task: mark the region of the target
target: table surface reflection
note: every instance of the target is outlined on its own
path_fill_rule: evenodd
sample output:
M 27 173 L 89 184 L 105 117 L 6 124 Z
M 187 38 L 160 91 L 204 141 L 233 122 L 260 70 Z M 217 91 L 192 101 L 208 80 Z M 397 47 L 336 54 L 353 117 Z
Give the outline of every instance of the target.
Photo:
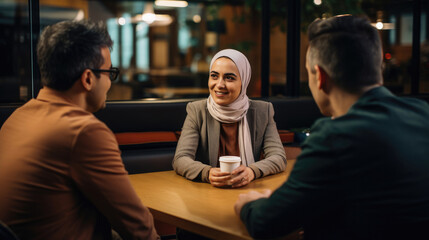
M 268 189 L 275 190 L 286 181 L 293 167 L 295 160 L 288 160 L 287 168 L 284 172 L 255 180 L 245 187 L 237 189 L 227 188 L 216 188 L 207 183 L 203 183 L 190 181 L 172 171 L 157 172 L 131 175 L 129 177 L 136 192 L 144 205 L 150 209 L 155 219 L 196 233 L 204 236 L 216 239 L 251 239 L 244 225 L 234 211 L 233 206 L 239 194 L 253 190 L 260 191 L 264 189 Z

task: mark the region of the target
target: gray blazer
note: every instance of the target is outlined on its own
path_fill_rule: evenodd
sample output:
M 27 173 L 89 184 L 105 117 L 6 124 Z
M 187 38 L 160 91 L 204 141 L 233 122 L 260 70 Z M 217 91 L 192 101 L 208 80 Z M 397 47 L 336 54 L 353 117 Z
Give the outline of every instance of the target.
M 187 114 L 178 143 L 172 165 L 175 171 L 179 174 L 191 180 L 201 180 L 205 182 L 209 182 L 208 175 L 211 167 L 216 167 L 218 160 L 219 143 L 220 133 L 220 123 L 211 116 L 207 108 L 207 99 L 197 101 L 188 103 L 186 110 Z M 251 140 L 255 162 L 249 166 L 253 169 L 256 178 L 284 171 L 286 167 L 286 156 L 273 118 L 274 114 L 272 103 L 261 101 L 250 100 L 250 105 L 246 116 L 248 121 L 251 136 Z M 265 158 L 259 161 L 262 151 Z M 202 179 L 197 179 L 199 175 Z

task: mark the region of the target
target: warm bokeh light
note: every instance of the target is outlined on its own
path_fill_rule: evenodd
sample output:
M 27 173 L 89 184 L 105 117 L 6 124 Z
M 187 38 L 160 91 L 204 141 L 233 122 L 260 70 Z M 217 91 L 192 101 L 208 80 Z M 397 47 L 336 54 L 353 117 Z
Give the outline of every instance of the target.
M 322 4 L 322 0 L 315 0 L 313 1 L 315 5 L 321 5 Z
M 376 28 L 380 30 L 383 29 L 383 23 L 381 22 L 377 22 L 376 24 Z
M 142 20 L 148 24 L 149 24 L 153 23 L 156 19 L 156 17 L 154 13 L 144 13 L 142 16 Z
M 85 16 L 84 11 L 81 9 L 80 9 L 77 14 L 74 20 L 77 21 L 83 20 Z
M 201 21 L 201 16 L 199 15 L 194 15 L 193 17 L 193 21 L 196 23 L 200 23 Z
M 390 53 L 386 53 L 385 55 L 385 59 L 390 60 L 392 57 Z

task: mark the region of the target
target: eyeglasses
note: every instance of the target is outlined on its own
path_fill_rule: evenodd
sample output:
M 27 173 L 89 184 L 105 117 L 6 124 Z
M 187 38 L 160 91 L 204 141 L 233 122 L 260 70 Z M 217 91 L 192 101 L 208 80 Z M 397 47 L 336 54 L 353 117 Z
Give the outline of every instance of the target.
M 96 72 L 107 72 L 109 73 L 109 77 L 111 81 L 115 81 L 118 76 L 120 72 L 118 68 L 113 67 L 109 69 L 90 69 L 91 71 Z

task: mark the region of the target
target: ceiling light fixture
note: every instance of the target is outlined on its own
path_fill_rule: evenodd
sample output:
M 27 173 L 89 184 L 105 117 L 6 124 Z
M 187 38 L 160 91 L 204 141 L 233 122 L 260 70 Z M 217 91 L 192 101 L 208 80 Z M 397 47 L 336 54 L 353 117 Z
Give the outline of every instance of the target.
M 166 26 L 172 23 L 173 19 L 170 15 L 166 14 L 155 14 L 154 11 L 153 4 L 151 3 L 146 3 L 142 14 L 138 14 L 130 20 L 134 23 L 143 22 L 151 26 Z
M 383 12 L 381 11 L 377 11 L 377 19 L 376 23 L 372 23 L 370 24 L 379 30 L 390 30 L 395 28 L 395 24 L 393 23 L 383 23 L 382 18 L 383 20 Z
M 183 1 L 165 0 L 156 0 L 155 3 L 156 6 L 169 7 L 186 7 L 188 6 L 188 2 L 187 1 Z

